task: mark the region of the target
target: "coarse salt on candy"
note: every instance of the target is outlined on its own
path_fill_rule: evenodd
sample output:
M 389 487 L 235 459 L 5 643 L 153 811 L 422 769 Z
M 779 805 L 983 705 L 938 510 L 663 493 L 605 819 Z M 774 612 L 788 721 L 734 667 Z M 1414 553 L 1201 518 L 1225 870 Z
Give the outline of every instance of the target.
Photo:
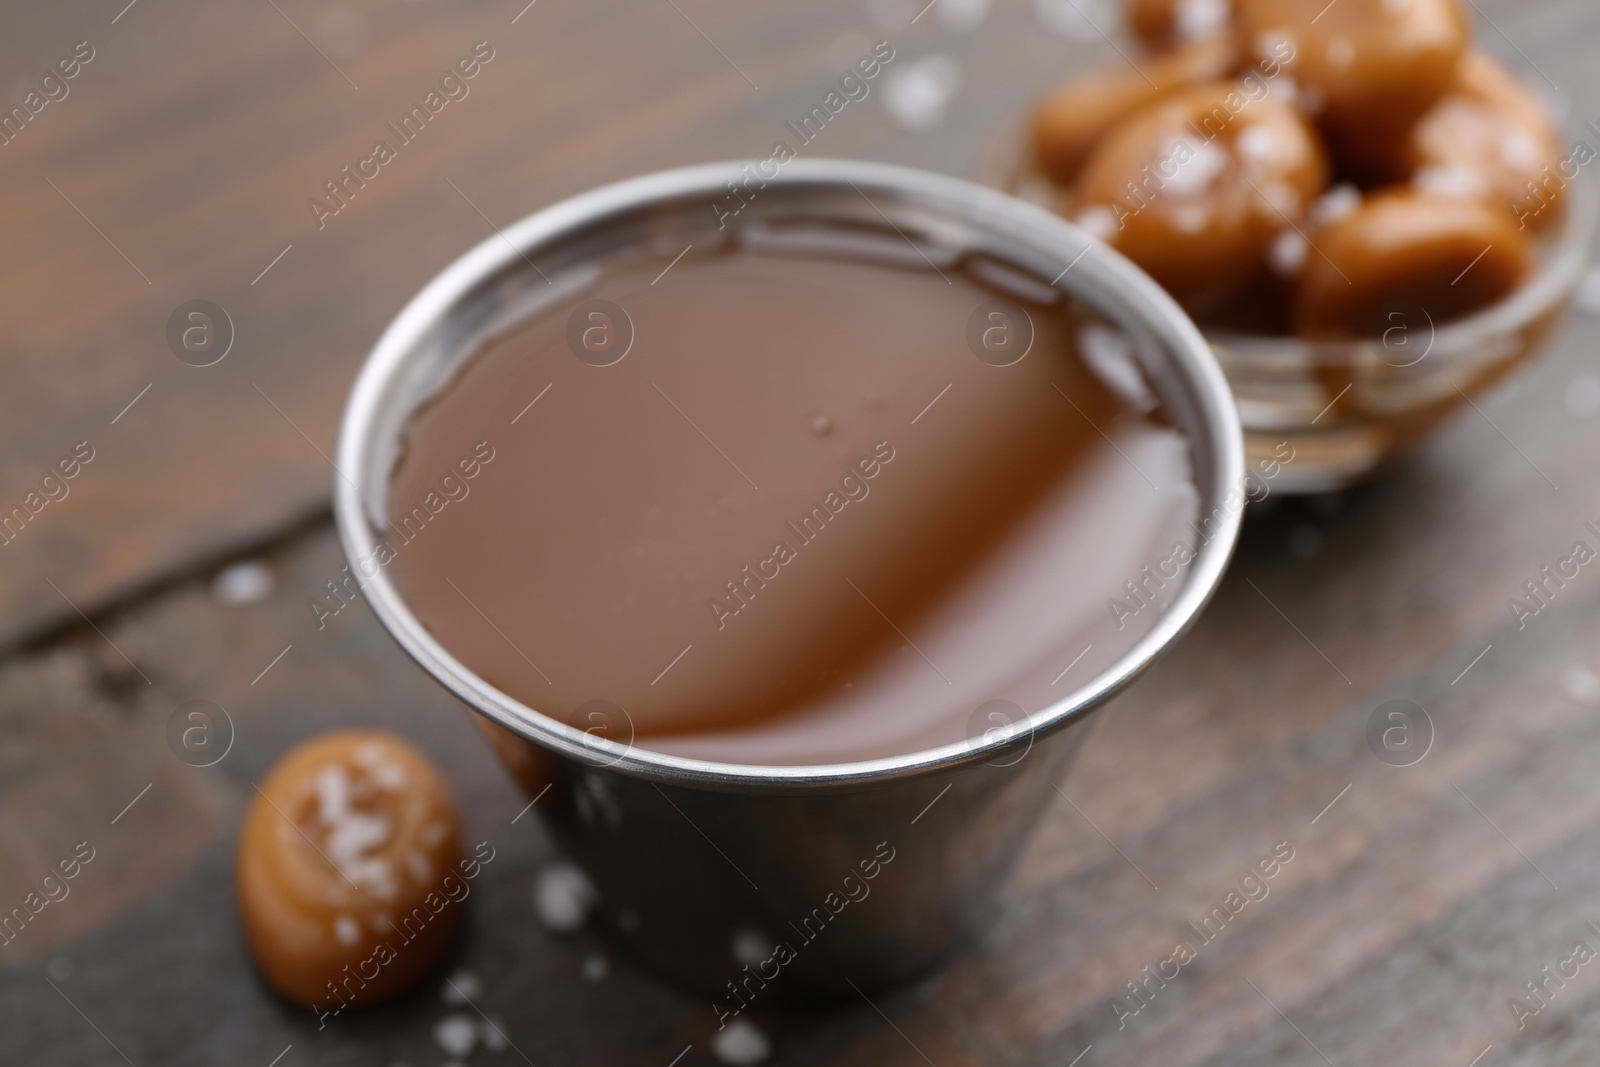
M 389 820 L 380 815 L 364 813 L 353 808 L 350 801 L 351 782 L 342 764 L 332 764 L 319 770 L 314 781 L 318 799 L 318 818 L 330 828 L 323 846 L 328 858 L 344 877 L 357 886 L 369 887 L 379 898 L 392 898 L 396 892 L 394 873 L 387 859 L 367 855 L 386 840 L 390 832 Z
M 1308 243 L 1305 237 L 1293 229 L 1285 229 L 1275 237 L 1269 249 L 1268 264 L 1273 273 L 1280 277 L 1291 277 L 1297 274 L 1307 258 Z
M 396 790 L 405 786 L 407 780 L 405 770 L 401 765 L 384 757 L 382 747 L 375 744 L 368 743 L 357 748 L 355 758 L 368 773 L 372 780 L 385 789 Z
M 1174 9 L 1174 25 L 1175 35 L 1180 42 L 1189 42 L 1212 36 L 1225 28 L 1230 16 L 1230 6 L 1227 0 L 1178 0 Z
M 1072 219 L 1074 223 L 1095 237 L 1103 241 L 1108 240 L 1119 228 L 1118 221 L 1111 209 L 1102 205 L 1094 205 L 1076 212 Z
M 1173 177 L 1164 179 L 1160 192 L 1180 197 L 1193 197 L 1204 193 L 1228 167 L 1227 154 L 1213 142 L 1184 137 L 1174 140 L 1168 147 L 1167 157 L 1176 161 Z
M 356 920 L 348 915 L 338 915 L 333 922 L 336 939 L 341 943 L 347 945 L 356 943 L 360 936 L 360 927 Z

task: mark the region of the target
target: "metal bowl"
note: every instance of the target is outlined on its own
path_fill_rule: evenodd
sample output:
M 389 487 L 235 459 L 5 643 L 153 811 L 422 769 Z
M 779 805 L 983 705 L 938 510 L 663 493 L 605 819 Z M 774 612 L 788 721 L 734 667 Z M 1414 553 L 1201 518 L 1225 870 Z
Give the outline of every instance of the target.
M 528 790 L 555 787 L 538 808 L 598 885 L 608 923 L 646 959 L 682 979 L 715 989 L 739 969 L 728 948 L 739 931 L 777 939 L 832 895 L 851 866 L 889 849 L 867 904 L 839 913 L 826 939 L 808 941 L 783 972 L 785 993 L 833 991 L 895 980 L 928 965 L 981 916 L 1052 793 L 1050 787 L 1081 740 L 1087 716 L 1128 685 L 1190 626 L 1216 587 L 1235 543 L 1245 497 L 1240 427 L 1226 383 L 1204 339 L 1172 300 L 1137 268 L 1058 217 L 990 188 L 908 169 L 850 161 L 791 161 L 770 177 L 754 163 L 718 163 L 659 173 L 605 187 L 544 209 L 489 238 L 445 269 L 404 308 L 373 348 L 350 396 L 338 442 L 334 499 L 340 538 L 351 562 L 370 560 L 384 534 L 390 474 L 408 418 L 483 337 L 612 256 L 715 246 L 742 225 L 818 221 L 891 231 L 928 248 L 985 254 L 1068 292 L 1123 329 L 1169 417 L 1187 434 L 1209 540 L 1199 546 L 1181 589 L 1144 638 L 1110 667 L 1026 720 L 974 740 L 883 759 L 823 766 L 759 766 L 717 763 L 664 754 L 581 731 L 520 702 L 476 676 L 422 626 L 381 567 L 362 575 L 365 594 L 382 623 L 420 665 L 489 723 L 496 746 Z M 732 221 L 712 206 L 725 203 L 730 181 L 756 192 Z M 743 185 L 752 171 L 762 174 L 760 187 Z

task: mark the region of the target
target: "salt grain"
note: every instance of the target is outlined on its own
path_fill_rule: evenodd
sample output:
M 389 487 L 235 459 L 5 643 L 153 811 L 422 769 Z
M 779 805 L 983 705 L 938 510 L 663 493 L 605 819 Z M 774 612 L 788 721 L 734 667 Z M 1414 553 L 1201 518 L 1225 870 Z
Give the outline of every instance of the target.
M 549 930 L 558 933 L 574 932 L 583 926 L 589 912 L 597 902 L 597 895 L 591 883 L 579 868 L 571 864 L 558 864 L 540 871 L 534 889 L 534 904 L 540 919 Z
M 1292 277 L 1299 272 L 1307 257 L 1308 244 L 1306 238 L 1295 229 L 1285 229 L 1278 234 L 1270 247 L 1268 259 L 1270 269 L 1279 277 Z
M 337 939 L 340 943 L 348 945 L 353 944 L 360 938 L 360 928 L 355 919 L 347 915 L 338 915 L 334 921 L 334 931 Z
M 1183 157 L 1176 165 L 1174 176 L 1162 185 L 1162 191 L 1177 197 L 1196 197 L 1205 192 L 1228 167 L 1228 155 L 1214 143 L 1190 137 L 1175 139 L 1168 147 L 1166 155 L 1174 160 Z
M 447 1055 L 462 1060 L 471 1053 L 478 1041 L 478 1026 L 473 1018 L 464 1014 L 451 1014 L 435 1025 L 433 1035 L 436 1042 Z
M 609 972 L 609 964 L 605 957 L 598 954 L 591 954 L 584 961 L 581 967 L 581 974 L 584 979 L 592 983 L 602 982 Z
M 1423 192 L 1447 198 L 1469 198 L 1486 196 L 1490 191 L 1487 183 L 1481 174 L 1464 167 L 1454 166 L 1431 166 L 1418 169 L 1412 178 L 1413 186 Z
M 1309 206 L 1307 213 L 1307 220 L 1316 226 L 1322 226 L 1348 215 L 1357 209 L 1361 202 L 1361 194 L 1358 188 L 1348 183 L 1341 183 L 1332 187 Z
M 746 928 L 737 932 L 732 939 L 731 954 L 736 962 L 754 967 L 767 959 L 774 947 L 772 939 L 759 930 Z
M 448 1005 L 461 1006 L 469 1003 L 482 994 L 482 983 L 474 973 L 466 970 L 460 970 L 450 975 L 440 990 L 441 999 Z
M 1118 221 L 1111 209 L 1102 205 L 1092 205 L 1076 213 L 1072 221 L 1093 236 L 1103 241 L 1107 240 L 1118 230 Z
M 1593 705 L 1600 702 L 1600 679 L 1593 671 L 1583 666 L 1573 666 L 1568 669 L 1564 677 L 1563 684 L 1564 689 L 1571 698 L 1585 705 Z
M 916 132 L 925 132 L 939 125 L 962 80 L 960 67 L 951 57 L 935 54 L 886 74 L 883 90 L 883 102 L 892 120 L 903 128 Z
M 1230 17 L 1230 4 L 1225 0 L 1177 0 L 1174 10 L 1174 27 L 1176 37 L 1183 43 L 1213 36 L 1225 28 Z
M 754 1024 L 742 1019 L 736 1019 L 715 1035 L 710 1041 L 712 1053 L 721 1061 L 734 1067 L 751 1067 L 766 1060 L 771 1054 L 770 1040 Z
M 489 1052 L 496 1053 L 504 1051 L 508 1044 L 508 1039 L 505 1035 L 503 1023 L 497 1018 L 487 1017 L 482 1020 L 480 1027 L 480 1037 L 484 1048 Z
M 241 561 L 226 567 L 215 576 L 211 584 L 211 594 L 218 603 L 230 606 L 245 605 L 263 600 L 270 594 L 274 586 L 273 574 L 269 567 L 260 561 Z
M 1269 167 L 1277 161 L 1281 154 L 1281 146 L 1280 135 L 1274 133 L 1265 124 L 1249 125 L 1237 135 L 1234 142 L 1235 151 L 1247 162 L 1265 167 Z

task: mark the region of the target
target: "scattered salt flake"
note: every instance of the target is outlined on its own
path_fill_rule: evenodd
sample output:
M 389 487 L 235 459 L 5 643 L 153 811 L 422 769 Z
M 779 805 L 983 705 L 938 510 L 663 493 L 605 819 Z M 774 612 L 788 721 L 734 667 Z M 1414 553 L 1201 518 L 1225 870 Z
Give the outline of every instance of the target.
M 1425 193 L 1448 198 L 1469 198 L 1486 196 L 1490 190 L 1484 178 L 1473 170 L 1464 167 L 1446 166 L 1420 167 L 1411 178 L 1413 186 Z
M 450 975 L 440 989 L 441 1000 L 448 1005 L 459 1006 L 467 1004 L 482 994 L 482 982 L 473 972 L 466 970 L 459 970 Z
M 1348 68 L 1355 58 L 1355 49 L 1353 43 L 1349 38 L 1342 36 L 1334 37 L 1327 45 L 1325 51 L 1326 58 L 1335 68 Z
M 338 915 L 334 921 L 334 932 L 339 942 L 346 945 L 353 944 L 360 938 L 360 927 L 356 920 L 348 915 Z
M 480 1038 L 483 1046 L 488 1052 L 496 1053 L 504 1051 L 508 1046 L 508 1039 L 505 1034 L 503 1022 L 497 1018 L 485 1017 L 480 1024 Z
M 474 1018 L 462 1013 L 447 1016 L 435 1025 L 433 1035 L 436 1042 L 447 1055 L 457 1059 L 464 1059 L 471 1053 L 478 1041 L 478 1027 Z
M 1587 667 L 1579 665 L 1568 668 L 1564 676 L 1563 686 L 1566 693 L 1573 699 L 1585 705 L 1593 705 L 1600 702 L 1600 677 Z
M 721 1061 L 734 1067 L 751 1067 L 766 1060 L 771 1055 L 771 1044 L 765 1034 L 752 1023 L 742 1019 L 736 1019 L 712 1037 L 710 1044 L 713 1054 Z
M 766 960 L 774 948 L 772 939 L 759 930 L 746 928 L 736 932 L 731 943 L 731 954 L 737 963 L 754 966 Z
M 244 605 L 261 601 L 270 594 L 274 586 L 273 573 L 267 565 L 259 561 L 249 560 L 232 564 L 220 571 L 211 582 L 211 594 L 218 603 L 230 606 Z
M 581 969 L 581 974 L 584 979 L 592 983 L 602 982 L 609 972 L 609 964 L 605 957 L 599 954 L 591 954 L 583 962 Z
M 1543 149 L 1538 139 L 1527 130 L 1519 127 L 1510 130 L 1505 133 L 1498 145 L 1498 153 L 1502 161 L 1512 168 L 1525 171 L 1538 170 L 1544 161 Z
M 1281 135 L 1275 133 L 1266 124 L 1256 124 L 1245 127 L 1234 140 L 1234 149 L 1240 157 L 1250 163 L 1266 168 L 1272 167 L 1277 161 L 1282 153 Z
M 1176 161 L 1175 174 L 1162 185 L 1162 191 L 1177 197 L 1194 197 L 1203 194 L 1228 167 L 1228 154 L 1214 143 L 1191 137 L 1174 139 L 1168 146 L 1166 156 Z
M 884 79 L 883 100 L 891 119 L 903 128 L 916 132 L 931 130 L 941 122 L 962 81 L 961 69 L 955 60 L 945 55 L 935 54 L 890 72 Z
M 1307 218 L 1314 226 L 1322 226 L 1348 215 L 1359 207 L 1361 200 L 1361 193 L 1357 187 L 1348 183 L 1341 183 L 1332 187 L 1311 204 L 1307 212 Z
M 597 894 L 586 876 L 577 866 L 570 864 L 556 864 L 539 872 L 534 889 L 534 904 L 540 919 L 549 930 L 558 933 L 571 933 L 582 927 L 590 911 L 597 902 Z
M 1292 277 L 1299 272 L 1307 257 L 1308 244 L 1306 238 L 1293 228 L 1282 231 L 1277 235 L 1269 249 L 1268 261 L 1270 269 L 1280 277 Z
M 1589 269 L 1579 283 L 1574 299 L 1579 309 L 1589 315 L 1600 317 L 1600 266 Z
M 1164 205 L 1168 216 L 1179 231 L 1186 234 L 1198 234 L 1206 228 L 1211 219 L 1211 213 L 1204 205 L 1193 203 L 1180 203 L 1178 204 Z
M 1212 36 L 1226 28 L 1231 14 L 1229 0 L 1177 0 L 1174 10 L 1174 27 L 1176 37 L 1183 42 L 1193 41 Z
M 73 973 L 73 965 L 70 959 L 63 956 L 59 956 L 52 959 L 46 966 L 46 973 L 51 980 L 58 982 L 68 981 Z

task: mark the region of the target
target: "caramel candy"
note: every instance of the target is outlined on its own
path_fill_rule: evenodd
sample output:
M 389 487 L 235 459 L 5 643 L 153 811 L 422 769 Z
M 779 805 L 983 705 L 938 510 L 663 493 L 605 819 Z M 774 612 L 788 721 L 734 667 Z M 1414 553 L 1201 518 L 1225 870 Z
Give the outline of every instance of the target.
M 1556 128 L 1542 102 L 1487 53 L 1474 48 L 1462 60 L 1447 94 L 1419 120 L 1409 136 L 1407 161 L 1415 185 L 1429 192 L 1480 197 L 1498 204 L 1510 203 L 1513 215 L 1535 229 L 1553 221 L 1565 182 L 1560 174 L 1561 148 Z
M 1531 271 L 1534 261 L 1531 245 L 1504 207 L 1474 199 L 1438 197 L 1405 186 L 1367 195 L 1359 207 L 1309 234 L 1312 247 L 1295 285 L 1293 314 L 1297 333 L 1316 340 L 1380 337 L 1397 327 L 1405 330 L 1428 329 L 1498 300 L 1513 290 Z
M 1163 49 L 1213 37 L 1229 32 L 1235 0 L 1130 0 L 1127 11 L 1129 26 L 1138 37 L 1154 49 Z
M 1368 184 L 1404 179 L 1404 146 L 1411 127 L 1449 88 L 1470 39 L 1470 27 L 1454 0 L 1238 0 L 1237 26 L 1242 45 L 1255 57 L 1280 60 L 1300 91 L 1300 104 L 1321 126 L 1340 171 Z
M 400 737 L 379 731 L 340 731 L 309 740 L 284 755 L 261 784 L 243 820 L 235 861 L 236 892 L 245 938 L 260 970 L 271 986 L 286 998 L 327 1010 L 388 997 L 411 985 L 438 961 L 449 943 L 467 887 L 461 870 L 457 817 L 446 783 L 427 757 Z
M 1219 82 L 1195 87 L 1138 112 L 1101 143 L 1084 167 L 1070 207 L 1070 217 L 1131 258 L 1192 313 L 1202 315 L 1224 303 L 1263 271 L 1269 246 L 1280 231 L 1294 224 L 1327 183 L 1327 163 L 1319 142 L 1305 120 L 1260 78 L 1248 77 L 1240 82 Z
M 1069 183 L 1094 145 L 1120 120 L 1153 101 L 1168 97 L 1188 86 L 1221 78 L 1237 70 L 1238 52 L 1231 38 L 1218 37 L 1196 42 L 1145 62 L 1139 70 L 1123 64 L 1089 72 L 1054 89 L 1041 100 L 1034 115 L 1032 133 L 1033 155 L 1039 169 L 1057 183 Z

